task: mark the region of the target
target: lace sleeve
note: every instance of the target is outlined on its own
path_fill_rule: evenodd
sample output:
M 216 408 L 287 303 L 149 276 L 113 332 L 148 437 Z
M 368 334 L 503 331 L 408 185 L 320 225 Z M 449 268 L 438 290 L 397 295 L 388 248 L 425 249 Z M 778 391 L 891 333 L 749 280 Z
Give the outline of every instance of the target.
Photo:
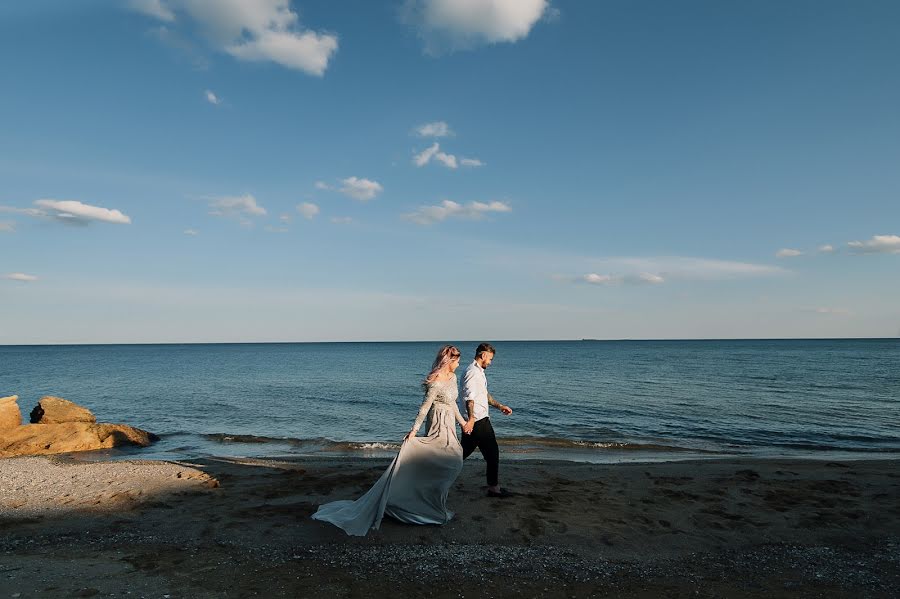
M 436 385 L 429 385 L 427 388 L 424 399 L 412 428 L 417 433 L 428 413 L 437 396 L 438 393 Z

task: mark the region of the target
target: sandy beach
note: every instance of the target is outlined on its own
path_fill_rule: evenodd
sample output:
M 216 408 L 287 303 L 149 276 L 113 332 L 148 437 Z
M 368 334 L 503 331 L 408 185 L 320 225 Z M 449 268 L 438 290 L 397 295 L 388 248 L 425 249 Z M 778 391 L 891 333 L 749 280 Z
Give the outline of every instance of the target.
M 694 596 L 889 597 L 900 594 L 900 469 L 894 460 L 840 462 L 785 460 L 729 460 L 607 465 L 535 460 L 503 463 L 503 483 L 519 494 L 501 501 L 484 497 L 483 462 L 469 459 L 449 498 L 457 517 L 444 527 L 416 527 L 385 520 L 381 529 L 364 538 L 348 538 L 342 531 L 309 518 L 321 502 L 358 496 L 379 476 L 387 460 L 315 457 L 289 460 L 209 459 L 186 462 L 93 462 L 66 456 L 0 459 L 0 597 L 206 597 L 281 596 L 356 597 L 388 595 L 411 597 L 613 596 L 620 597 Z

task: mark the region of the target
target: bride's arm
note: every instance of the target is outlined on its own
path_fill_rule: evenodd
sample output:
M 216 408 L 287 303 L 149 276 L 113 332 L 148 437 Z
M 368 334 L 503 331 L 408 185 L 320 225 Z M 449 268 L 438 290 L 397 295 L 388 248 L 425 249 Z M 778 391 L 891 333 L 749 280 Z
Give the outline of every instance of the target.
M 453 404 L 456 421 L 463 427 L 467 424 L 467 420 L 463 417 L 460 411 L 458 406 L 458 402 L 454 401 Z
M 434 385 L 429 385 L 426 392 L 424 399 L 412 428 L 405 438 L 407 440 L 415 437 L 435 399 L 437 393 Z

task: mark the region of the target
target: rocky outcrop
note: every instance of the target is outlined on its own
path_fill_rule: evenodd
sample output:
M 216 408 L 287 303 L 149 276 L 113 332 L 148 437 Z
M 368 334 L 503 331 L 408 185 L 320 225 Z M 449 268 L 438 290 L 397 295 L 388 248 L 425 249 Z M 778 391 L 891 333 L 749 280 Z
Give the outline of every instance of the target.
M 58 397 L 43 397 L 31 414 L 32 424 L 21 425 L 21 415 L 16 401 L 17 396 L 0 399 L 0 458 L 17 456 L 50 454 L 103 449 L 129 445 L 147 446 L 159 439 L 155 434 L 123 424 L 96 423 L 96 419 L 90 411 L 78 405 Z
M 0 398 L 0 436 L 5 431 L 21 426 L 21 413 L 17 403 L 18 395 L 4 397 Z
M 30 414 L 30 422 L 33 424 L 51 424 L 71 422 L 77 422 L 96 423 L 96 418 L 91 411 L 70 401 L 54 396 L 44 396 Z
M 95 424 L 80 422 L 70 422 L 54 424 L 28 424 L 4 432 L 0 439 L 0 457 L 51 454 L 111 448 L 126 445 L 147 446 L 159 438 L 149 432 L 122 424 Z

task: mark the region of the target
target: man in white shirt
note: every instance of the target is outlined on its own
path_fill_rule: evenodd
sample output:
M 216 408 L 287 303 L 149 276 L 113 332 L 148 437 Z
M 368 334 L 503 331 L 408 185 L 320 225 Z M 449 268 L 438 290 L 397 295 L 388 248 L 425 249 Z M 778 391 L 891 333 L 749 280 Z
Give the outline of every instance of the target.
M 490 365 L 495 354 L 494 348 L 489 343 L 481 343 L 476 350 L 475 360 L 467 368 L 462 381 L 462 391 L 459 396 L 462 404 L 460 411 L 468 414 L 468 420 L 463 429 L 462 445 L 464 460 L 478 447 L 487 463 L 487 474 L 488 496 L 502 498 L 513 494 L 500 487 L 498 475 L 499 465 L 499 449 L 489 415 L 489 405 L 497 408 L 505 415 L 511 415 L 512 409 L 496 401 L 488 391 L 485 371 Z

